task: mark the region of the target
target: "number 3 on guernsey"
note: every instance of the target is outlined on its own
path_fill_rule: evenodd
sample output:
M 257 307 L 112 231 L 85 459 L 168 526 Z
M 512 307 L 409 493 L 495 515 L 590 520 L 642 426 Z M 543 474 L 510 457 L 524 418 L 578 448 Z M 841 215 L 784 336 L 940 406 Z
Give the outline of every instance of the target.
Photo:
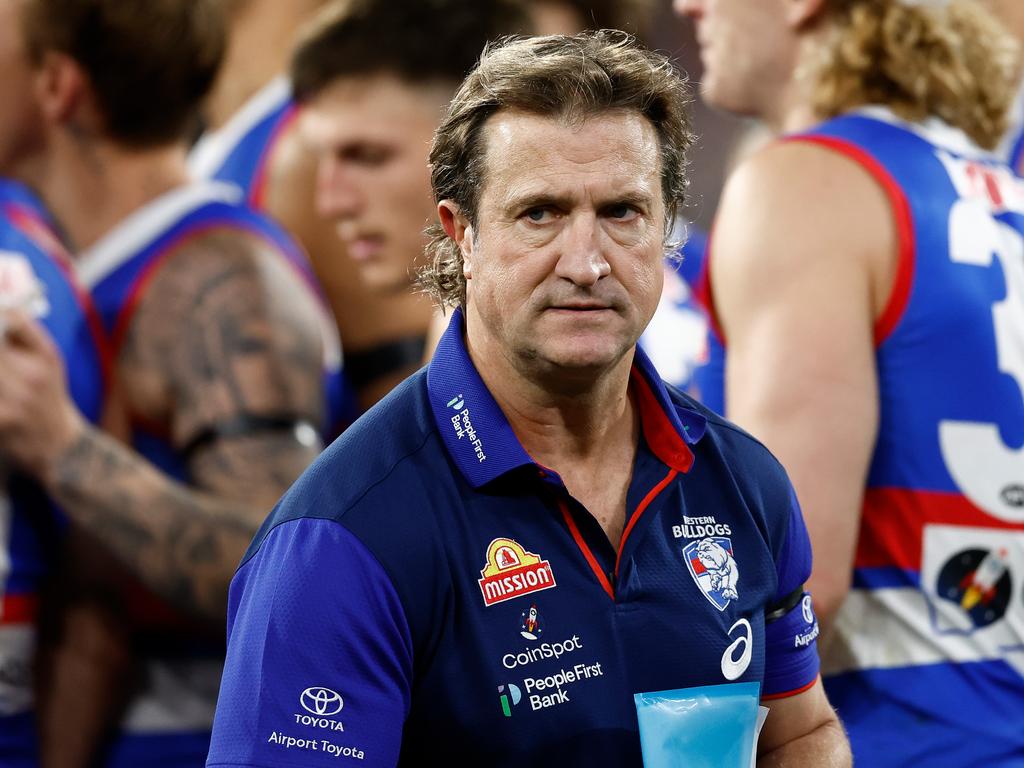
M 950 255 L 954 262 L 989 268 L 994 257 L 998 259 L 1005 279 L 1006 297 L 993 304 L 992 312 L 996 341 L 997 364 L 1000 370 L 1013 378 L 1024 396 L 1024 239 L 1018 231 L 993 216 L 980 200 L 961 199 L 952 208 L 949 227 Z M 950 474 L 961 490 L 977 507 L 1009 523 L 1024 523 L 1024 508 L 1015 497 L 1007 497 L 1005 490 L 1021 483 L 1024 476 L 1024 447 L 1015 450 L 1006 445 L 996 424 L 948 420 L 941 422 L 939 429 L 942 454 Z

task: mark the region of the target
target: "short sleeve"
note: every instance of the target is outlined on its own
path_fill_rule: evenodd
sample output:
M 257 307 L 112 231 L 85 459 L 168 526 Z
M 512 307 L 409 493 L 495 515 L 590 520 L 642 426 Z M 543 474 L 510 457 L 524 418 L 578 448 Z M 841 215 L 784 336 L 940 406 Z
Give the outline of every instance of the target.
M 355 759 L 363 766 L 393 766 L 398 762 L 403 725 L 411 703 L 412 641 L 402 606 L 387 574 L 366 547 L 342 524 L 332 520 L 301 518 L 277 524 L 239 570 L 232 583 L 229 597 L 228 648 L 207 766 L 337 766 L 339 758 Z
M 795 493 L 790 486 L 788 517 L 785 535 L 776 558 L 778 585 L 774 604 L 786 603 L 788 610 L 780 616 L 773 616 L 765 625 L 766 659 L 762 698 L 782 698 L 799 693 L 809 687 L 817 678 L 820 665 L 816 643 L 819 627 L 814 613 L 810 595 L 801 590 L 810 575 L 812 560 L 810 540 Z

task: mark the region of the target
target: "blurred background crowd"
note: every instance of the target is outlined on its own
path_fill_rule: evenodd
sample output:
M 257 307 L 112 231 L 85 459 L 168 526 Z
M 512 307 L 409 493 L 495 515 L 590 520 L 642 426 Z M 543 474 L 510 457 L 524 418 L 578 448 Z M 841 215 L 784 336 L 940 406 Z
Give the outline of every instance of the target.
M 0 0 L 0 423 L 0 766 L 201 766 L 205 760 L 219 680 L 228 582 L 253 535 L 273 504 L 326 444 L 425 362 L 448 319 L 416 285 L 429 223 L 436 217 L 427 161 L 431 137 L 452 94 L 487 42 L 511 34 L 569 34 L 593 28 L 623 29 L 672 58 L 693 84 L 689 201 L 674 227 L 661 304 L 641 342 L 665 380 L 749 430 L 781 457 L 801 497 L 816 554 L 814 580 L 826 681 L 863 766 L 891 753 L 905 765 L 1024 766 L 1024 183 L 1018 182 L 1024 105 L 1019 95 L 1024 3 L 1013 0 L 697 0 L 331 0 Z

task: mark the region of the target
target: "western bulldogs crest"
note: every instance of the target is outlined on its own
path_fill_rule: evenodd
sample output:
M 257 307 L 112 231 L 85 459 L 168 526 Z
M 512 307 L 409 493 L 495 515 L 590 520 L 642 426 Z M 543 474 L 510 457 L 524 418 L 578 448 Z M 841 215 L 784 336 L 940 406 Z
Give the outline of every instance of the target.
M 738 569 L 734 557 L 731 539 L 723 537 L 708 537 L 690 543 L 682 549 L 687 568 L 705 596 L 717 609 L 723 612 L 731 600 L 738 600 L 737 586 L 739 579 Z

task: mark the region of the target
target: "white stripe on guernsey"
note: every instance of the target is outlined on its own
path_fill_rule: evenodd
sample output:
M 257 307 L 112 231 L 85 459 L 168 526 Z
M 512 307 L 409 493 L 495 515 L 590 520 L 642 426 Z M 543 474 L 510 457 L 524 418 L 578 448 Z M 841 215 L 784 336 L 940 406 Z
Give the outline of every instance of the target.
M 879 105 L 871 105 L 855 109 L 853 114 L 859 114 L 900 127 L 918 135 L 930 143 L 970 159 L 994 161 L 1005 159 L 981 148 L 970 139 L 963 131 L 948 124 L 936 117 L 930 117 L 920 122 L 908 122 L 898 116 L 887 107 Z
M 80 253 L 76 261 L 76 271 L 83 284 L 90 290 L 114 270 L 138 253 L 185 216 L 202 205 L 212 202 L 240 203 L 242 193 L 234 186 L 217 182 L 204 181 L 187 184 L 169 191 L 132 212 L 91 247 Z
M 33 687 L 33 676 L 36 636 L 34 626 L 22 624 L 0 626 L 0 716 L 8 716 L 32 710 L 34 700 Z
M 919 666 L 950 661 L 961 662 L 1002 659 L 1024 675 L 1024 651 L 1005 620 L 970 634 L 965 634 L 948 627 L 941 632 L 936 629 L 925 594 L 913 587 L 870 590 L 851 590 L 838 615 L 833 636 L 823 650 L 821 671 L 826 676 L 858 669 L 878 669 Z M 1015 588 L 1014 600 L 1021 600 Z
M 164 734 L 186 732 L 208 731 L 212 726 L 223 663 L 215 660 L 188 660 L 175 662 L 149 661 L 145 668 L 146 687 L 132 702 L 121 724 L 125 731 L 136 735 L 153 733 Z
M 291 98 L 292 90 L 290 81 L 285 75 L 280 75 L 258 91 L 219 129 L 205 133 L 190 152 L 188 159 L 189 173 L 196 179 L 209 178 L 219 170 L 232 152 L 250 130 L 267 116 L 278 109 Z

